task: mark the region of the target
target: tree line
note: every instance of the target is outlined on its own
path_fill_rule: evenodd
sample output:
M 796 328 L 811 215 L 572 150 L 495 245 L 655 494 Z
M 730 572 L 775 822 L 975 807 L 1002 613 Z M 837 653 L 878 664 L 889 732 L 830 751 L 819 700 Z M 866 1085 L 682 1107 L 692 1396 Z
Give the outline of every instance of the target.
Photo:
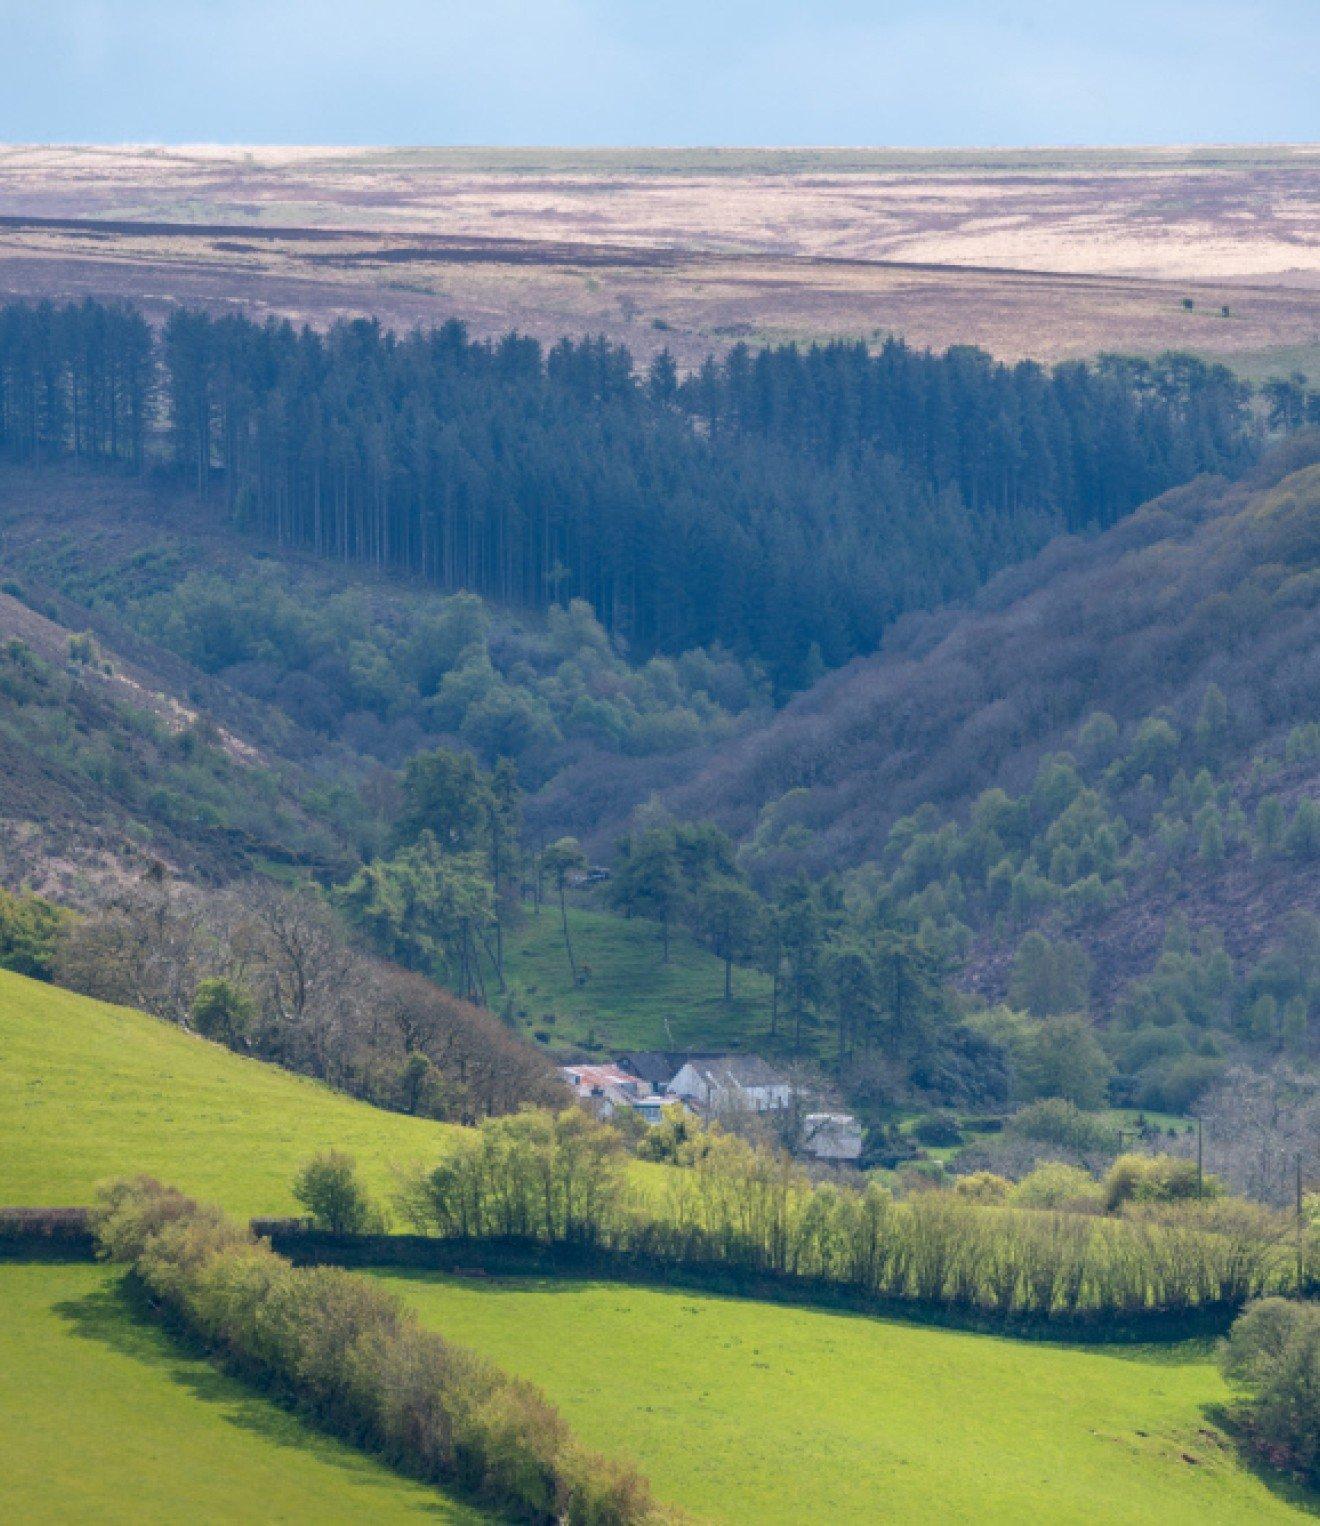
M 1057 531 L 1104 527 L 1163 488 L 1203 471 L 1236 470 L 1256 450 L 1246 388 L 1225 369 L 1186 356 L 1008 367 L 964 346 L 936 356 L 891 339 L 875 354 L 859 343 L 733 351 L 682 380 L 665 354 L 639 375 L 627 350 L 598 339 L 562 340 L 548 350 L 522 335 L 474 342 L 459 323 L 400 336 L 362 319 L 320 333 L 281 322 L 177 310 L 156 342 L 138 314 L 89 302 L 74 308 L 5 308 L 0 328 L 0 447 L 25 458 L 54 450 L 141 462 L 146 424 L 160 408 L 167 461 L 203 493 L 220 497 L 235 521 L 279 541 L 538 609 L 584 597 L 613 635 L 639 652 L 721 644 L 762 661 L 783 688 L 877 645 L 883 629 L 904 611 L 968 595 L 998 568 L 1032 553 Z
M 65 453 L 89 460 L 121 461 L 141 467 L 157 386 L 158 347 L 147 321 L 132 308 L 89 302 L 68 306 L 9 304 L 0 309 L 0 449 L 21 461 Z
M 431 1171 L 419 1170 L 405 1181 L 399 1206 L 418 1232 L 469 1240 L 515 1240 L 580 1246 L 654 1265 L 726 1269 L 748 1276 L 789 1277 L 880 1297 L 1008 1315 L 1044 1317 L 1133 1316 L 1232 1307 L 1267 1293 L 1308 1287 L 1314 1271 L 1289 1216 L 1229 1196 L 1159 1197 L 1134 1189 L 1116 1194 L 1114 1213 L 1016 1207 L 969 1191 L 925 1191 L 900 1201 L 873 1179 L 861 1185 L 816 1184 L 786 1157 L 717 1131 L 706 1134 L 687 1167 L 671 1171 L 663 1193 L 632 1185 L 615 1131 L 571 1111 L 558 1116 L 530 1112 L 486 1121 Z

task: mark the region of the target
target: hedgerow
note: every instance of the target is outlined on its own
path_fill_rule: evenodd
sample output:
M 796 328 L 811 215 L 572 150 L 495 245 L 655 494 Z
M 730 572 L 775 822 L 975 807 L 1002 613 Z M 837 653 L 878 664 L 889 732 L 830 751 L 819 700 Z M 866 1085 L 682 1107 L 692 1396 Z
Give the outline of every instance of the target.
M 534 1386 L 423 1329 L 390 1292 L 337 1268 L 296 1268 L 244 1228 L 147 1176 L 103 1187 L 93 1219 L 101 1254 L 126 1266 L 152 1297 L 240 1374 L 288 1397 L 338 1435 L 387 1458 L 393 1465 L 428 1482 L 451 1485 L 520 1521 L 597 1526 L 632 1526 L 660 1519 L 645 1480 L 628 1466 L 583 1451 L 556 1410 Z
M 409 1177 L 399 1202 L 404 1215 L 419 1232 L 466 1240 L 522 1239 L 548 1245 L 575 1245 L 671 1267 L 716 1267 L 747 1275 L 803 1279 L 885 1299 L 1028 1317 L 1140 1316 L 1232 1307 L 1296 1284 L 1296 1264 L 1287 1217 L 1236 1198 L 1127 1202 L 1120 1213 L 1105 1215 L 1094 1200 L 1081 1212 L 973 1200 L 963 1193 L 928 1190 L 901 1201 L 879 1185 L 816 1185 L 788 1158 L 715 1131 L 690 1168 L 672 1171 L 663 1190 L 637 1185 L 620 1168 L 617 1134 L 571 1109 L 560 1116 L 531 1112 L 487 1122 L 433 1170 Z

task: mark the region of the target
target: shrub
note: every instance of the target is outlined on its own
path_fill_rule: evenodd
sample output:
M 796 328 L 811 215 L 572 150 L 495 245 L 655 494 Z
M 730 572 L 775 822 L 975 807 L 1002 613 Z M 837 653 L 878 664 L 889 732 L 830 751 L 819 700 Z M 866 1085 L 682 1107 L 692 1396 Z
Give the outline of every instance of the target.
M 1111 1153 L 1116 1150 L 1118 1142 L 1117 1131 L 1107 1123 L 1084 1112 L 1073 1102 L 1060 1098 L 1047 1098 L 1021 1108 L 1010 1120 L 1009 1129 L 1021 1137 L 1055 1145 L 1081 1154 L 1098 1153 Z
M 717 1124 L 707 1128 L 682 1105 L 665 1108 L 662 1122 L 652 1127 L 647 1127 L 637 1143 L 635 1151 L 638 1158 L 653 1162 L 690 1166 L 707 1153 L 712 1138 L 718 1131 Z
M 372 1203 L 358 1176 L 355 1159 L 347 1154 L 331 1150 L 319 1154 L 302 1167 L 293 1184 L 293 1196 L 310 1214 L 316 1227 L 340 1234 L 363 1234 L 377 1231 L 384 1228 L 382 1216 Z
M 67 917 L 60 908 L 38 896 L 19 895 L 0 888 L 0 967 L 38 979 L 49 980 L 53 975 L 59 932 Z
M 199 982 L 191 1004 L 191 1015 L 194 1028 L 201 1035 L 232 1047 L 238 1047 L 246 1038 L 252 1025 L 254 1010 L 251 998 L 230 980 L 215 976 Z
M 1244 1414 L 1252 1439 L 1271 1461 L 1296 1468 L 1311 1484 L 1320 1483 L 1320 1304 L 1270 1297 L 1249 1305 L 1237 1319 L 1220 1354 L 1225 1377 L 1250 1395 Z
M 948 1114 L 932 1113 L 920 1118 L 913 1129 L 913 1133 L 920 1143 L 926 1146 L 935 1148 L 957 1146 L 964 1142 L 964 1137 L 955 1119 Z
M 656 1518 L 647 1483 L 624 1465 L 602 1463 L 580 1450 L 561 1417 L 538 1390 L 421 1328 L 394 1296 L 365 1279 L 335 1268 L 297 1268 L 219 1214 L 146 1177 L 104 1188 L 93 1218 L 102 1254 L 124 1264 L 189 1330 L 243 1374 L 270 1384 L 339 1435 L 373 1449 L 402 1469 L 429 1482 L 457 1484 L 512 1518 L 545 1524 L 561 1520 L 585 1526 L 638 1526 Z
M 1185 1114 L 1201 1096 L 1222 1078 L 1226 1065 L 1222 1059 L 1201 1055 L 1185 1055 L 1154 1064 L 1138 1076 L 1131 1098 L 1137 1107 L 1176 1114 Z
M 1100 1184 L 1084 1169 L 1060 1162 L 1045 1162 L 1038 1166 L 1011 1189 L 1010 1198 L 1015 1205 L 1032 1208 L 1081 1212 L 1098 1212 L 1103 1205 L 1104 1195 Z
M 1044 1022 L 1023 1056 L 1020 1066 L 1021 1085 L 1026 1096 L 1064 1099 L 1086 1109 L 1097 1109 L 1105 1103 L 1112 1067 L 1088 1020 L 1079 1014 L 1067 1014 Z
M 1199 1179 L 1195 1161 L 1181 1157 L 1127 1154 L 1116 1160 L 1105 1178 L 1104 1185 L 1106 1210 L 1112 1212 L 1128 1203 L 1165 1203 L 1222 1196 L 1223 1188 L 1217 1178 L 1207 1174 Z
M 987 1170 L 983 1170 L 956 1178 L 953 1191 L 960 1197 L 976 1203 L 989 1204 L 1004 1202 L 1008 1195 L 1012 1185 L 1006 1178 Z

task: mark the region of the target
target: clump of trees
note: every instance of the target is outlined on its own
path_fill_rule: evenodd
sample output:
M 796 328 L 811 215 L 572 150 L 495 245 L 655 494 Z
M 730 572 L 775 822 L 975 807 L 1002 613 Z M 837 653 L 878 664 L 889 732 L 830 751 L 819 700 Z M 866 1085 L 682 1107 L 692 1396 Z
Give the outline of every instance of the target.
M 394 1466 L 429 1483 L 451 1485 L 520 1521 L 577 1526 L 637 1526 L 659 1519 L 647 1483 L 634 1469 L 585 1451 L 538 1389 L 422 1328 L 393 1295 L 365 1279 L 335 1268 L 295 1268 L 246 1230 L 176 1192 L 142 1177 L 103 1188 L 93 1220 L 102 1254 L 121 1264 L 207 1348 L 239 1372 L 288 1398 L 332 1432 L 378 1453 Z
M 329 1150 L 316 1155 L 302 1167 L 295 1178 L 292 1189 L 295 1199 L 307 1212 L 314 1226 L 332 1233 L 360 1235 L 383 1231 L 385 1222 L 359 1178 L 353 1157 L 337 1150 Z
M 239 557 L 233 571 L 186 571 L 164 561 L 152 565 L 147 587 L 128 575 L 129 597 L 115 602 L 139 630 L 230 684 L 273 703 L 303 727 L 393 765 L 428 739 L 443 737 L 470 750 L 490 767 L 502 756 L 516 761 L 523 776 L 541 783 L 565 757 L 584 753 L 625 758 L 670 754 L 727 739 L 768 706 L 768 687 L 757 665 L 718 645 L 630 663 L 588 603 L 577 598 L 551 608 L 543 620 L 521 619 L 467 590 L 446 596 L 400 587 L 373 596 L 314 566 L 280 564 Z
M 671 928 L 680 924 L 722 960 L 724 999 L 732 998 L 738 964 L 760 969 L 771 981 L 767 1041 L 796 1055 L 829 1056 L 837 1075 L 865 1106 L 879 1108 L 914 1090 L 942 1103 L 996 1103 L 1007 1096 L 1007 1077 L 1001 1052 L 961 1019 L 947 982 L 951 963 L 883 899 L 846 895 L 844 886 L 831 876 L 815 882 L 800 874 L 759 890 L 747 873 L 747 856 L 712 822 L 665 822 L 642 828 L 618 844 L 608 893 L 612 906 L 626 916 L 645 916 L 656 924 L 658 958 L 668 960 Z
M 177 886 L 159 872 L 68 923 L 59 942 L 54 974 L 61 983 L 90 995 L 152 1012 L 238 1050 L 312 1076 L 380 1106 L 465 1123 L 530 1102 L 552 1103 L 562 1094 L 550 1064 L 494 1016 L 425 978 L 364 954 L 350 942 L 332 907 L 312 888 L 288 889 L 264 880 L 242 881 L 219 893 Z

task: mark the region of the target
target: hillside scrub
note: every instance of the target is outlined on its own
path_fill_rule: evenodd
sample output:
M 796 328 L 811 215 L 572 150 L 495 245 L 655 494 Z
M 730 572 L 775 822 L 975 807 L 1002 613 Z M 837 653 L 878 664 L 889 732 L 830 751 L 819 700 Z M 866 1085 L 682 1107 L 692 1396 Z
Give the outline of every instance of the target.
M 1083 1010 L 1121 1022 L 1111 1049 L 1116 1101 L 1163 1111 L 1188 1108 L 1216 1080 L 1239 1047 L 1304 1055 L 1314 1049 L 1320 1000 L 1314 955 L 1319 904 L 1313 867 L 1320 697 L 1312 657 L 1320 643 L 1316 527 L 1320 522 L 1320 434 L 1291 440 L 1235 485 L 1201 479 L 1157 499 L 1093 541 L 1061 542 L 995 581 L 967 612 L 939 611 L 892 633 L 881 653 L 829 677 L 659 799 L 676 816 L 710 819 L 743 840 L 740 864 L 758 884 L 843 871 L 848 900 L 886 905 L 943 957 L 962 966 L 958 983 L 981 1003 L 1013 997 L 1045 1018 Z
M 899 1201 L 877 1183 L 816 1185 L 787 1158 L 718 1132 L 690 1155 L 691 1167 L 670 1172 L 663 1192 L 637 1189 L 621 1171 L 619 1135 L 571 1109 L 557 1117 L 527 1113 L 487 1122 L 433 1170 L 406 1177 L 399 1209 L 420 1232 L 461 1239 L 515 1239 L 592 1248 L 649 1264 L 720 1268 L 752 1278 L 767 1275 L 830 1285 L 871 1296 L 1011 1316 L 1081 1319 L 1229 1308 L 1295 1282 L 1295 1262 L 1287 1255 L 1288 1218 L 1237 1199 L 1172 1200 L 1155 1195 L 1121 1214 L 1102 1214 L 1099 1190 L 1084 1194 L 1076 1177 L 1033 1202 L 1033 1194 L 990 1193 L 991 1207 L 967 1193 L 930 1190 Z
M 41 885 L 58 877 L 76 890 L 79 879 L 49 862 L 64 855 L 69 842 L 110 835 L 128 862 L 143 850 L 212 874 L 233 873 L 268 856 L 278 861 L 336 863 L 346 856 L 345 836 L 309 781 L 292 770 L 280 775 L 255 754 L 234 757 L 211 719 L 181 707 L 171 712 L 134 677 L 70 654 L 62 661 L 15 635 L 0 641 L 0 756 L 4 814 L 40 829 L 34 844 L 12 835 L 7 844 L 6 879 L 15 888 L 25 874 Z
M 559 1415 L 535 1388 L 423 1329 L 391 1294 L 359 1277 L 334 1269 L 296 1269 L 244 1229 L 148 1177 L 114 1183 L 101 1191 L 94 1223 L 102 1255 L 125 1266 L 180 1323 L 237 1372 L 293 1400 L 334 1433 L 377 1452 L 398 1468 L 429 1482 L 454 1485 L 519 1520 L 587 1526 L 629 1526 L 659 1519 L 647 1485 L 633 1470 L 581 1450 Z

